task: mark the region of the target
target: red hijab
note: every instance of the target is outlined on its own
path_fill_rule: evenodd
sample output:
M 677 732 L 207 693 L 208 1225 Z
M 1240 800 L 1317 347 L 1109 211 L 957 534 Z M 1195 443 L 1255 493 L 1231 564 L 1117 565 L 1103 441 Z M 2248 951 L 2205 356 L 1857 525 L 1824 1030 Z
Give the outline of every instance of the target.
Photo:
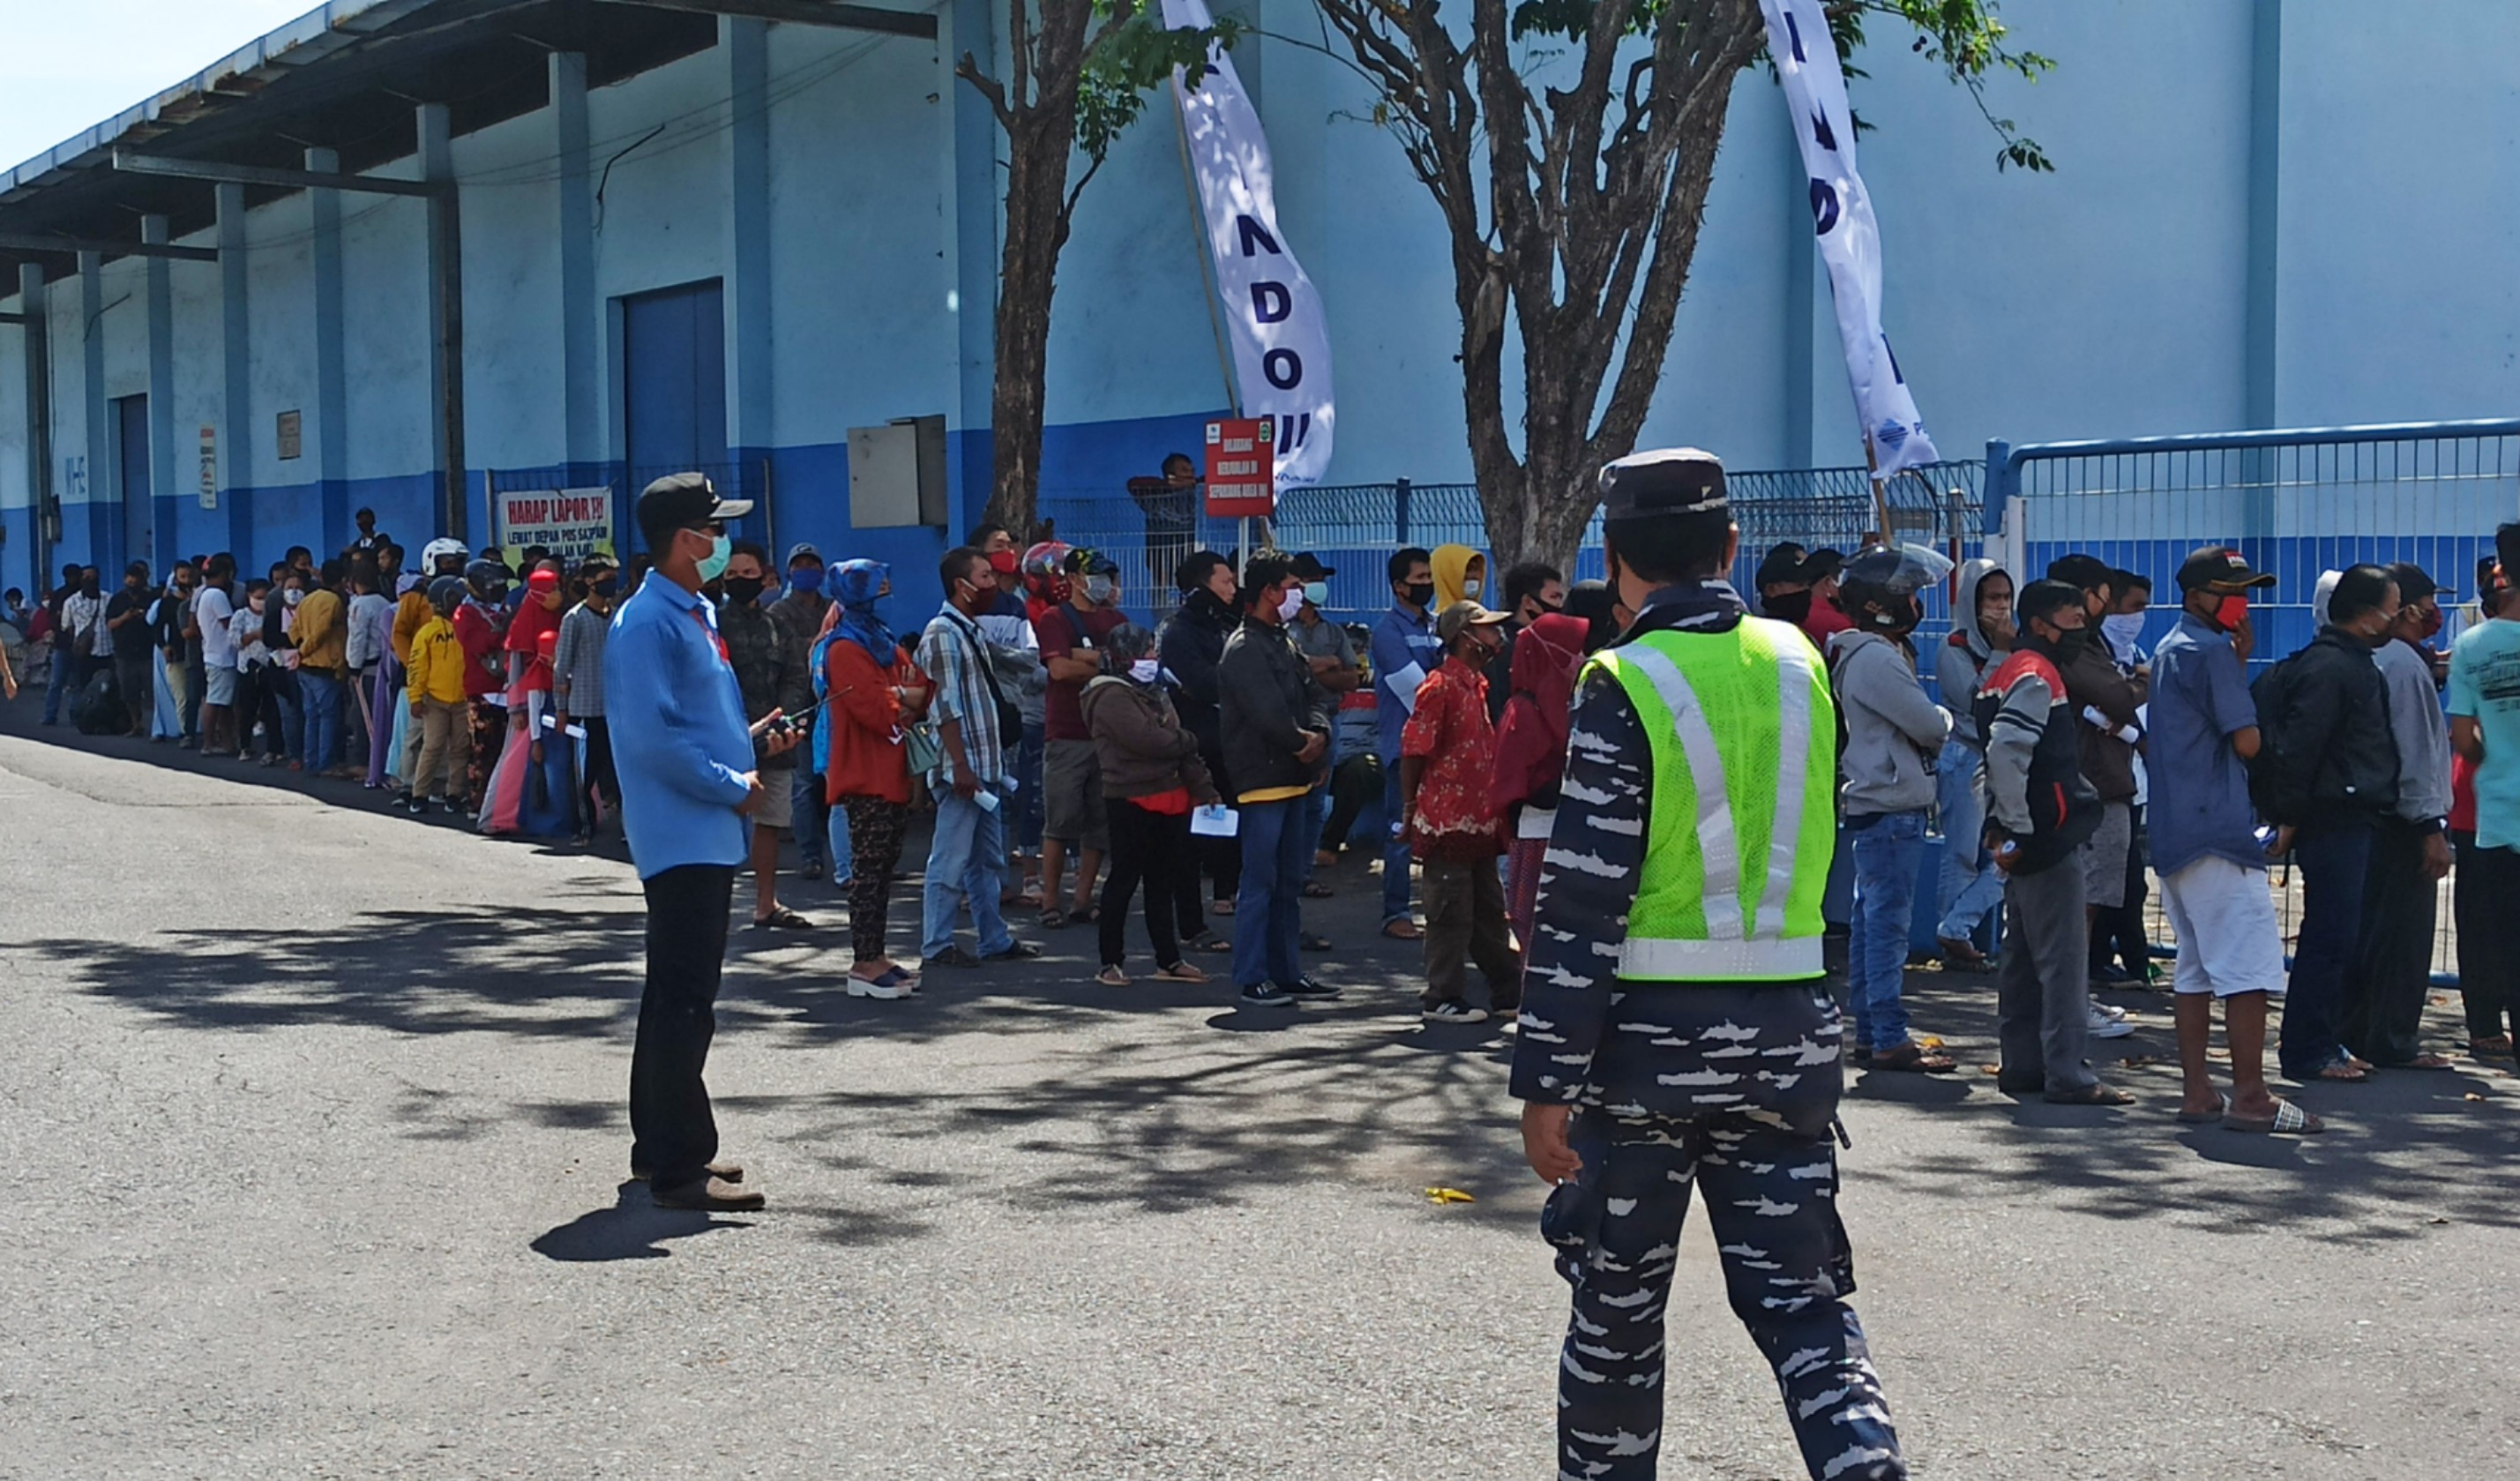
M 1510 670 L 1510 693 L 1498 733 L 1494 797 L 1502 813 L 1552 791 L 1561 780 L 1568 742 L 1572 702 L 1590 624 L 1580 617 L 1550 613 L 1535 620 L 1516 640 Z

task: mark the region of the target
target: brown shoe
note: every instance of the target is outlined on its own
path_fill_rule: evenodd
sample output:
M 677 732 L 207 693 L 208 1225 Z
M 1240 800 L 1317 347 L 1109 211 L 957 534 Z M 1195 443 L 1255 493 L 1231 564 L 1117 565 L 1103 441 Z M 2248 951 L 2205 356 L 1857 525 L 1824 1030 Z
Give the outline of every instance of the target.
M 742 1164 L 722 1161 L 708 1163 L 704 1170 L 707 1175 L 731 1184 L 742 1184 L 745 1177 L 745 1170 Z M 652 1169 L 634 1163 L 630 1176 L 633 1181 L 648 1182 L 652 1180 Z
M 714 1211 L 750 1211 L 764 1208 L 767 1200 L 761 1192 L 713 1177 L 703 1177 L 670 1187 L 652 1186 L 652 1199 L 659 1208 Z

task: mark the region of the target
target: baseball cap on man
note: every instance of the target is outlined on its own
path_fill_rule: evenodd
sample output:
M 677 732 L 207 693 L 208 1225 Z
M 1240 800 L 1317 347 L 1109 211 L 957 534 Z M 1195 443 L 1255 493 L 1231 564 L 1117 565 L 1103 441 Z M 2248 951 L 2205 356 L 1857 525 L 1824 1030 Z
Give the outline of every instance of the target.
M 1077 547 L 1069 552 L 1062 565 L 1068 573 L 1080 575 L 1101 574 L 1117 576 L 1119 567 L 1115 560 L 1099 550 L 1086 547 Z
M 2395 562 L 2385 567 L 2391 579 L 2399 586 L 2402 602 L 2412 603 L 2440 596 L 2455 595 L 2450 589 L 2440 585 L 2419 565 L 2412 562 Z
M 741 517 L 754 508 L 751 500 L 721 500 L 706 475 L 696 471 L 665 475 L 647 485 L 637 504 L 637 518 L 647 543 L 652 549 L 661 546 L 677 530 L 714 520 L 729 520 Z
M 1781 542 L 1771 549 L 1761 562 L 1754 578 L 1754 586 L 1761 591 L 1778 584 L 1807 584 L 1810 578 L 1804 573 L 1805 548 L 1796 542 Z
M 1323 564 L 1316 554 L 1308 551 L 1292 556 L 1292 573 L 1305 582 L 1325 581 L 1335 575 L 1335 568 Z
M 1446 606 L 1436 619 L 1436 632 L 1439 642 L 1448 646 L 1457 640 L 1464 628 L 1471 626 L 1487 626 L 1503 624 L 1509 620 L 1507 614 L 1491 610 L 1474 602 L 1461 601 Z
M 2273 586 L 2277 580 L 2272 574 L 2256 572 L 2236 550 L 2226 547 L 2213 546 L 2196 549 L 2182 561 L 2177 576 L 2178 584 L 2182 591 L 2209 590 L 2229 593 Z
M 818 563 L 823 563 L 824 559 L 819 551 L 813 544 L 806 542 L 797 542 L 788 548 L 784 565 L 793 567 L 800 561 L 809 559 Z

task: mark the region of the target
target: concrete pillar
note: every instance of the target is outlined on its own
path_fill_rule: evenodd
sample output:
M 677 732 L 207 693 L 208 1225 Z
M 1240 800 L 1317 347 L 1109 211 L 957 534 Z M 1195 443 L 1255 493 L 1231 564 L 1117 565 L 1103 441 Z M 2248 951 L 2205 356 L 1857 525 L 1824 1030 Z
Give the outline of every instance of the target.
M 1814 438 L 1816 303 L 1821 291 L 1817 258 L 1815 223 L 1810 204 L 1809 174 L 1782 110 L 1773 110 L 1771 137 L 1781 138 L 1789 188 L 1780 190 L 1785 247 L 1782 256 L 1783 354 L 1781 393 L 1782 469 L 1801 469 L 1815 465 Z
M 776 443 L 772 392 L 770 247 L 768 214 L 767 22 L 727 16 L 719 21 L 730 101 L 728 220 L 729 262 L 724 297 L 729 348 L 727 358 L 728 438 L 730 458 L 742 463 L 765 456 Z M 761 510 L 762 529 L 775 527 L 775 511 Z
M 178 550 L 173 365 L 174 361 L 170 259 L 145 258 L 149 352 L 149 391 L 153 543 L 152 563 L 161 575 L 186 553 Z M 142 218 L 142 241 L 156 246 L 169 242 L 167 217 L 152 213 Z
M 2247 427 L 2264 429 L 2277 426 L 2277 329 L 2279 253 L 2282 0 L 2255 0 L 2252 28 L 2245 318 L 2244 420 Z
M 602 456 L 601 409 L 605 368 L 596 286 L 593 202 L 585 57 L 577 53 L 554 53 L 549 60 L 550 85 L 561 172 L 558 195 L 562 363 L 563 460 L 571 466 L 570 481 L 585 481 Z
M 102 256 L 91 250 L 77 253 L 83 355 L 84 450 L 79 476 L 71 491 L 85 498 L 86 563 L 107 567 L 107 585 L 114 584 L 113 572 L 128 559 L 122 552 L 118 492 L 112 478 L 115 443 L 106 395 L 103 317 L 107 309 L 101 278 Z M 68 515 L 76 529 L 81 513 Z
M 955 515 L 948 537 L 957 537 L 988 503 L 993 475 L 990 430 L 993 424 L 994 326 L 1003 191 L 998 164 L 999 129 L 989 105 L 974 89 L 952 74 L 958 59 L 970 54 L 985 74 L 998 75 L 991 0 L 952 0 L 940 10 L 939 87 L 952 104 L 947 117 L 952 178 L 949 253 L 953 266 L 959 393 L 949 463 Z
M 52 551 L 62 533 L 53 471 L 52 426 L 48 307 L 42 266 L 34 261 L 19 264 L 20 308 L 27 320 L 22 333 L 25 377 L 26 467 L 32 528 L 32 578 L 25 589 L 38 594 L 51 589 L 53 567 Z
M 310 190 L 313 240 L 311 246 L 315 306 L 314 332 L 316 397 L 312 433 L 322 520 L 315 543 L 319 561 L 337 553 L 351 539 L 349 515 L 340 192 L 331 190 Z M 304 153 L 304 169 L 316 172 L 338 172 L 338 157 L 332 149 L 308 148 Z
M 253 534 L 253 479 L 254 415 L 250 392 L 250 348 L 246 207 L 243 185 L 230 183 L 216 186 L 217 241 L 220 253 L 222 335 L 222 393 L 219 447 L 221 498 L 227 512 L 227 549 L 237 556 L 240 572 L 248 570 L 255 556 Z
M 452 159 L 450 112 L 445 104 L 418 104 L 416 114 L 422 179 L 445 184 L 446 190 L 428 199 L 428 285 L 431 314 L 429 344 L 431 415 L 439 487 L 437 532 L 469 543 L 470 480 L 467 467 L 460 202 Z M 484 540 L 496 534 L 484 528 Z

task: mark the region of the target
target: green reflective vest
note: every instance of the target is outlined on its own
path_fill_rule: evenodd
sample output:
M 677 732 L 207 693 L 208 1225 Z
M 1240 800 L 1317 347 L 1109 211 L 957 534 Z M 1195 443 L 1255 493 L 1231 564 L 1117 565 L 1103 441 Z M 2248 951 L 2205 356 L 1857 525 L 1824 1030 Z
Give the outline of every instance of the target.
M 1834 847 L 1835 716 L 1824 668 L 1799 628 L 1747 616 L 1730 633 L 1652 632 L 1592 658 L 1619 682 L 1642 723 L 1653 762 L 1644 862 L 1616 974 L 1634 980 L 1762 981 L 1808 979 L 1823 975 L 1822 900 Z

